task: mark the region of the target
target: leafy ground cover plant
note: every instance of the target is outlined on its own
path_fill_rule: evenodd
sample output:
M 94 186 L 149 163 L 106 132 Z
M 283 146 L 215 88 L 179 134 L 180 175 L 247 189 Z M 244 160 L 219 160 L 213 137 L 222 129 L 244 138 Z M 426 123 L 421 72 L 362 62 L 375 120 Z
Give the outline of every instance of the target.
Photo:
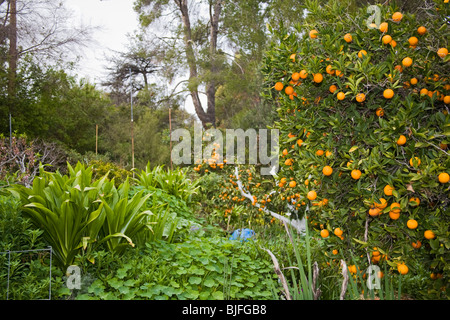
M 219 299 L 270 299 L 274 296 L 271 288 L 277 285 L 270 259 L 258 256 L 258 251 L 253 248 L 251 244 L 228 240 L 221 237 L 211 237 L 205 238 L 195 237 L 182 243 L 172 244 L 162 241 L 149 242 L 144 250 L 127 250 L 122 259 L 111 261 L 111 257 L 107 255 L 95 258 L 98 263 L 94 265 L 88 264 L 85 272 L 93 281 L 76 295 L 76 299 L 149 299 L 153 300 L 162 299 L 188 299 L 212 300 Z M 69 297 L 70 291 L 62 287 L 58 294 L 60 298 Z

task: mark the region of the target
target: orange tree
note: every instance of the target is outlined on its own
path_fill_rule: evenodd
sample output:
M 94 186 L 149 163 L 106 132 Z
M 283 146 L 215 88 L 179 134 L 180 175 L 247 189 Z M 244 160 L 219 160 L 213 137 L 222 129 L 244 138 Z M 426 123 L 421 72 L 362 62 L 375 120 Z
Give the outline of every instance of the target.
M 440 0 L 423 6 L 421 14 L 415 15 L 400 11 L 395 5 L 349 10 L 350 1 L 306 2 L 307 15 L 304 24 L 287 29 L 272 29 L 272 43 L 266 53 L 263 70 L 267 84 L 264 96 L 272 101 L 278 115 L 273 127 L 280 130 L 280 170 L 275 188 L 279 197 L 291 202 L 295 199 L 299 210 L 305 214 L 318 237 L 323 236 L 326 256 L 338 258 L 338 253 L 349 262 L 351 252 L 360 267 L 383 262 L 394 273 L 414 275 L 425 272 L 437 280 L 429 288 L 427 294 L 436 296 L 449 295 L 448 281 L 450 268 L 449 209 L 449 186 L 450 160 L 448 147 L 450 131 L 448 109 L 450 101 L 449 60 L 447 53 L 449 35 L 448 18 L 450 12 L 449 4 Z M 376 20 L 378 12 L 380 19 L 378 25 Z

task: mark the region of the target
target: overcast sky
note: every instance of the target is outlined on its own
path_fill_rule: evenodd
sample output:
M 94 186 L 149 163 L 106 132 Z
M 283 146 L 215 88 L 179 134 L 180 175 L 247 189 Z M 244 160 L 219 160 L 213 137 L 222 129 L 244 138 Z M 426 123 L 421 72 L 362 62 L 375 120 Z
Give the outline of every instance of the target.
M 125 51 L 126 45 L 128 44 L 127 35 L 132 34 L 139 28 L 138 21 L 138 15 L 134 12 L 133 7 L 134 0 L 65 0 L 67 8 L 73 10 L 75 15 L 74 22 L 81 22 L 85 25 L 97 26 L 102 28 L 92 35 L 96 43 L 91 45 L 84 52 L 84 56 L 80 62 L 77 73 L 80 78 L 87 78 L 91 82 L 99 84 L 104 75 L 106 63 L 105 56 L 111 56 L 112 50 L 119 51 Z M 183 106 L 186 111 L 192 114 L 196 113 L 191 99 L 188 95 Z M 203 104 L 206 104 L 205 96 L 201 94 L 200 98 Z
M 133 6 L 134 0 L 65 0 L 66 6 L 72 10 L 76 16 L 74 18 L 74 22 L 81 22 L 85 25 L 99 26 L 101 29 L 95 32 L 93 36 L 95 43 L 84 51 L 85 55 L 79 65 L 79 76 L 87 78 L 93 82 L 98 82 L 104 72 L 105 60 L 105 56 L 111 56 L 111 50 L 123 51 L 127 43 L 127 34 L 131 34 L 138 29 L 138 20 L 137 15 L 133 10 Z

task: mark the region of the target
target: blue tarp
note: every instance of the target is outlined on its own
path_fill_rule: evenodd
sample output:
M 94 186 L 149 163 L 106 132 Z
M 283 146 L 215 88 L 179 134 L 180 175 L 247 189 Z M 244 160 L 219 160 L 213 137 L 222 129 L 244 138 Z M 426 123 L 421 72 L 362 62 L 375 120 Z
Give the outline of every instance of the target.
M 244 228 L 246 229 L 238 229 L 233 232 L 230 238 L 230 240 L 236 240 L 247 241 L 255 235 L 255 233 L 253 230 Z

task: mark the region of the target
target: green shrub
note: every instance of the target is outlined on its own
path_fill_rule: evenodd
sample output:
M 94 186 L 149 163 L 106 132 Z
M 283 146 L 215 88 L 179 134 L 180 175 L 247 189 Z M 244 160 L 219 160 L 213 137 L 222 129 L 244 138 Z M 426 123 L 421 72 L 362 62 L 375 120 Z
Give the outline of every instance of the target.
M 87 288 L 82 288 L 75 299 L 99 299 L 103 300 L 118 299 L 146 299 L 151 300 L 170 299 L 185 300 L 260 299 L 270 299 L 274 296 L 270 288 L 276 286 L 276 279 L 270 260 L 265 257 L 258 256 L 258 252 L 251 243 L 243 243 L 217 238 L 195 238 L 180 244 L 170 244 L 166 242 L 159 241 L 148 243 L 146 248 L 142 250 L 127 251 L 121 260 L 111 261 L 111 257 L 106 255 L 96 259 L 97 263 L 90 266 L 84 273 L 94 280 Z

